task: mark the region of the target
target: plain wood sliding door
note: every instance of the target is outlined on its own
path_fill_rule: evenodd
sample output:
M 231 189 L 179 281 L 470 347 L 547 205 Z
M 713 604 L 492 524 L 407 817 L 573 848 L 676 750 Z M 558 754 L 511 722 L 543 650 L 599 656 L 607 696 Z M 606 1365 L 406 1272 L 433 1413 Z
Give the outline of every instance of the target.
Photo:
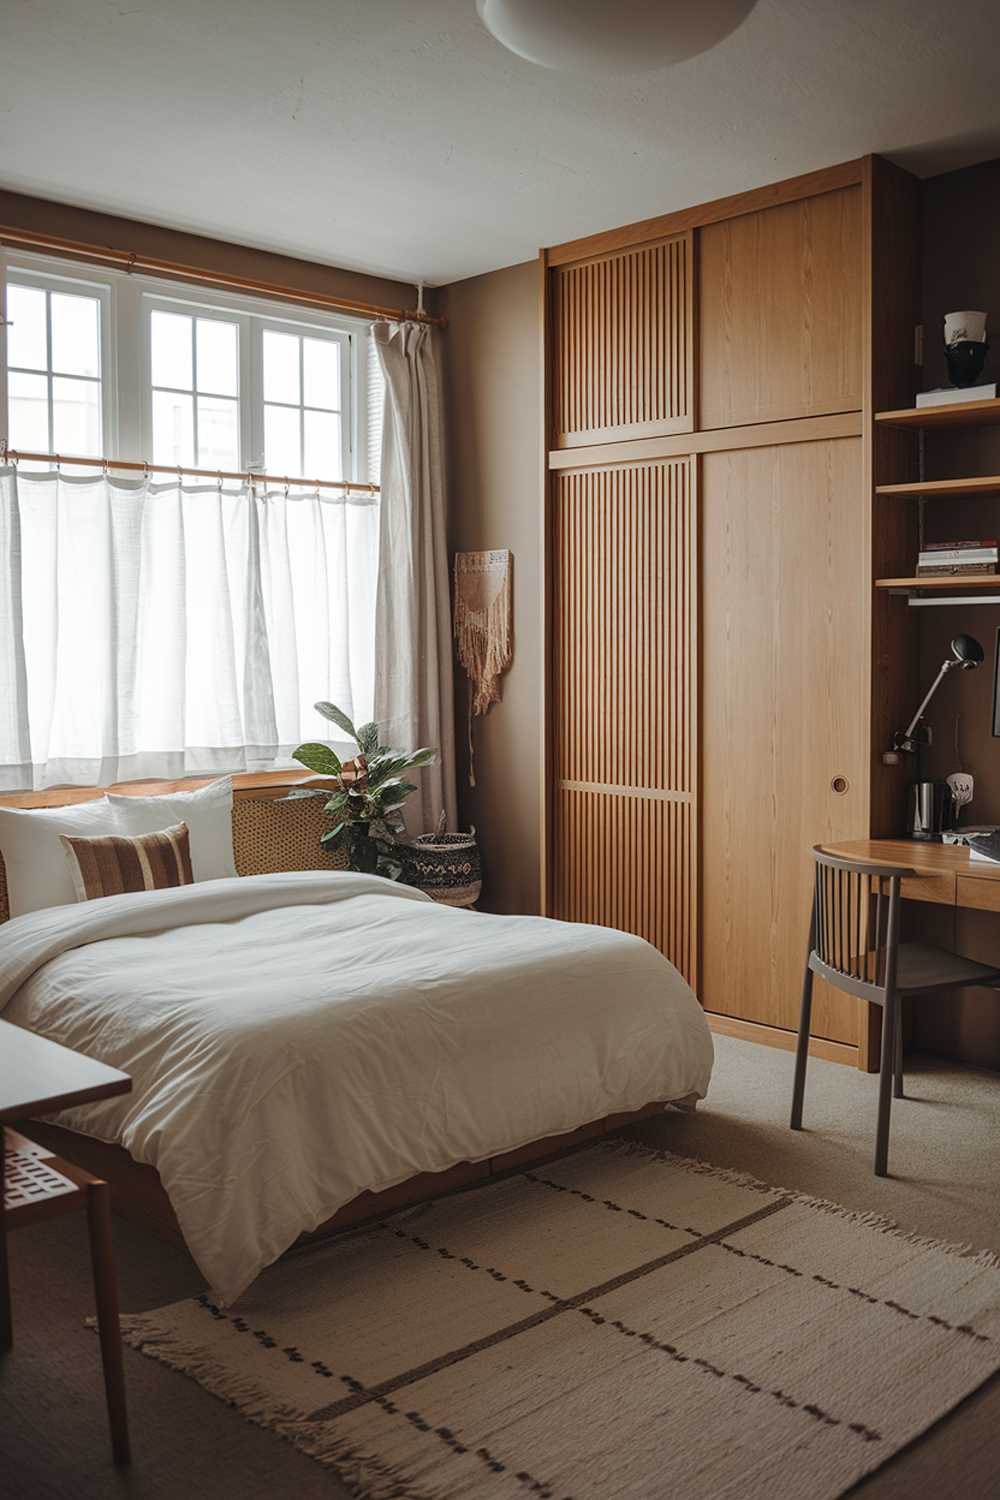
M 869 603 L 861 438 L 704 455 L 702 462 L 702 770 L 703 960 L 701 995 L 707 1010 L 789 1030 L 796 1028 L 811 894 L 811 844 L 867 835 L 869 810 Z M 859 1007 L 854 999 L 816 983 L 813 1034 L 852 1045 L 858 1042 Z

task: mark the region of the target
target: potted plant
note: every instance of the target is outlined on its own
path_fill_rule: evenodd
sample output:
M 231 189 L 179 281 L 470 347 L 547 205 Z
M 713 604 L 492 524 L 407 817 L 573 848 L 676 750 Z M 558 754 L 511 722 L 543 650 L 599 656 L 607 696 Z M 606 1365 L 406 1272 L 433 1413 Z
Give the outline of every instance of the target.
M 416 787 L 404 779 L 405 773 L 433 763 L 437 752 L 429 747 L 402 753 L 379 743 L 378 725 L 370 722 L 357 730 L 349 717 L 332 702 L 316 702 L 316 711 L 335 724 L 356 744 L 358 753 L 347 767 L 329 746 L 316 742 L 301 744 L 293 753 L 293 758 L 317 774 L 333 779 L 338 785 L 331 797 L 328 789 L 299 787 L 288 794 L 288 800 L 319 796 L 330 796 L 324 810 L 334 818 L 334 826 L 323 834 L 320 841 L 325 848 L 345 849 L 349 866 L 356 871 L 379 874 L 398 881 L 404 867 L 398 846 L 406 832 L 401 809 Z

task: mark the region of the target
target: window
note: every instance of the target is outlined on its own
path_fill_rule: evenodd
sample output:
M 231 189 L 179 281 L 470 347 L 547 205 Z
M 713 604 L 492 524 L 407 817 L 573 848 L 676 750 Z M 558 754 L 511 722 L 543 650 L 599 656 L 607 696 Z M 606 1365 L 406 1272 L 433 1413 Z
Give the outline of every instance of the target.
M 184 478 L 179 487 L 155 473 L 137 510 L 135 476 L 63 467 L 61 479 L 43 462 L 0 477 L 0 587 L 11 603 L 7 648 L 0 641 L 0 700 L 14 706 L 0 725 L 0 789 L 260 769 L 287 763 L 298 742 L 329 738 L 330 725 L 312 710 L 317 699 L 332 699 L 360 722 L 372 718 L 379 500 L 320 487 L 288 488 L 283 479 L 377 481 L 383 395 L 374 347 L 364 322 L 124 273 L 14 256 L 0 263 L 4 316 L 0 400 L 11 448 L 72 458 L 104 456 L 217 473 L 263 472 L 275 483 L 252 486 Z M 18 527 L 4 525 L 11 496 L 16 496 Z
M 28 279 L 7 285 L 7 373 L 10 444 L 24 450 L 80 456 L 101 456 L 104 443 L 103 340 L 106 294 L 54 278 L 44 282 Z
M 10 447 L 69 456 L 106 456 L 212 470 L 253 470 L 284 478 L 376 480 L 381 431 L 382 387 L 377 358 L 363 321 L 115 272 L 96 272 L 28 255 L 5 263 L 6 358 L 0 365 Z
M 150 312 L 150 386 L 152 425 L 151 456 L 155 463 L 232 470 L 240 463 L 239 422 L 239 326 L 235 322 L 154 308 Z

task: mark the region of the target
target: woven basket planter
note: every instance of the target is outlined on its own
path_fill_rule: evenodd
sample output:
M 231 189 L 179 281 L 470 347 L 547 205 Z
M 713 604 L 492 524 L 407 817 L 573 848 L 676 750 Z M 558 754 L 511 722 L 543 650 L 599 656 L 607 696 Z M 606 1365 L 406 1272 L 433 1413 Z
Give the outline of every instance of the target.
M 468 833 L 435 833 L 420 835 L 401 848 L 404 866 L 402 879 L 443 904 L 461 907 L 473 905 L 481 892 L 481 861 L 474 828 Z

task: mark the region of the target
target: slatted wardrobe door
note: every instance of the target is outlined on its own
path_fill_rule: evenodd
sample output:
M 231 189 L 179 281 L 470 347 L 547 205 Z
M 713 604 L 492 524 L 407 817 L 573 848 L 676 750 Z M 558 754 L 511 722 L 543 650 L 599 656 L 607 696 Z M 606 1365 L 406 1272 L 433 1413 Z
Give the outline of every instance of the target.
M 622 437 L 635 438 L 693 430 L 692 236 L 682 235 L 666 241 L 555 269 L 552 279 L 552 329 L 553 441 L 556 448 L 581 446 Z
M 553 814 L 551 912 L 557 917 L 617 927 L 641 935 L 665 953 L 693 985 L 696 978 L 696 802 L 697 780 L 695 639 L 697 615 L 696 572 L 697 543 L 693 461 L 687 458 L 560 473 L 554 480 L 552 556 L 554 581 L 552 680 L 555 790 Z

